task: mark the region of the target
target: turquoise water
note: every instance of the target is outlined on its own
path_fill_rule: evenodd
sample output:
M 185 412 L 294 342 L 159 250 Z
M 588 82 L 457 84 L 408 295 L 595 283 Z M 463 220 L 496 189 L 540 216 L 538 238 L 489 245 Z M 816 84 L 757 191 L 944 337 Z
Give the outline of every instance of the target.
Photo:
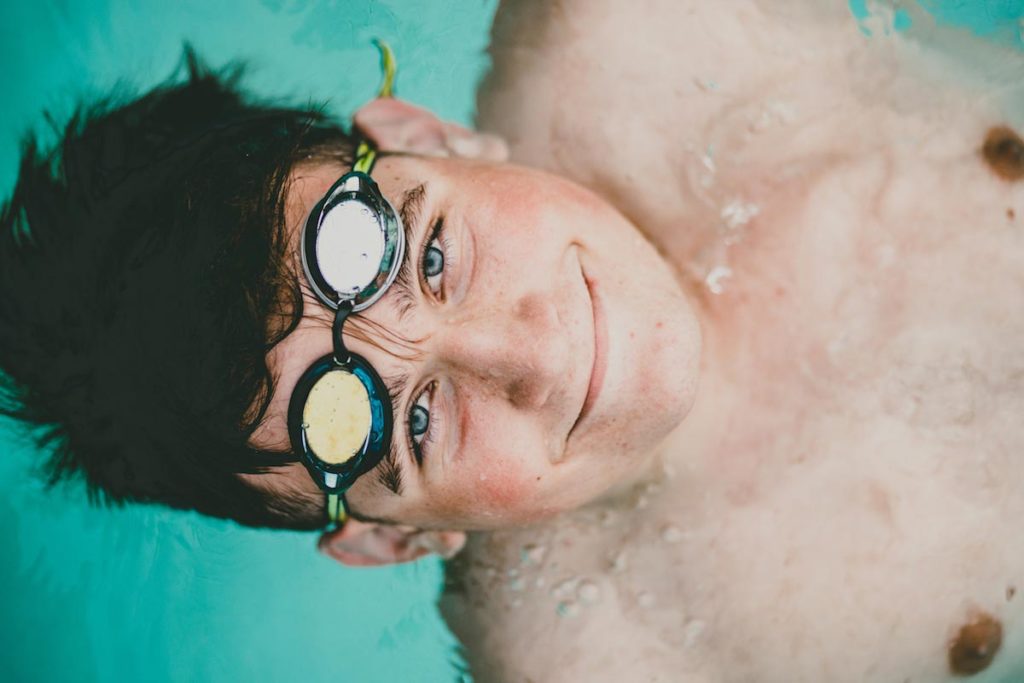
M 28 474 L 37 456 L 7 425 L 0 425 L 0 656 L 0 681 L 455 681 L 460 677 L 455 642 L 432 606 L 443 574 L 435 559 L 393 569 L 349 570 L 314 552 L 316 535 L 252 530 L 190 514 L 143 507 L 108 510 L 89 508 L 78 485 L 66 487 L 57 495 L 44 495 L 39 482 Z M 374 36 L 389 40 L 399 59 L 398 93 L 453 120 L 471 122 L 475 85 L 488 63 L 484 50 L 495 1 L 384 2 L 299 0 L 227 1 L 78 0 L 0 5 L 0 132 L 0 181 L 5 197 L 15 180 L 19 132 L 39 122 L 44 107 L 63 121 L 76 97 L 105 92 L 120 79 L 146 88 L 167 77 L 180 59 L 182 42 L 187 38 L 213 66 L 238 57 L 251 61 L 250 87 L 261 94 L 330 101 L 330 109 L 342 117 L 373 95 L 379 82 L 378 54 L 370 41 Z
M 31 681 L 456 681 L 462 676 L 456 646 L 433 607 L 441 577 L 441 565 L 432 559 L 397 569 L 348 570 L 314 553 L 315 535 L 251 530 L 192 514 L 140 507 L 110 510 L 89 508 L 78 485 L 47 495 L 30 472 L 38 456 L 10 426 L 0 425 L 0 615 L 0 680 Z M 399 94 L 463 124 L 472 121 L 474 85 L 488 65 L 484 50 L 496 0 L 389 2 L 306 0 L 225 1 L 55 0 L 43 3 L 5 3 L 0 9 L 0 83 L 5 101 L 0 113 L 0 187 L 11 188 L 16 167 L 18 133 L 37 123 L 44 108 L 63 121 L 76 98 L 105 92 L 121 79 L 144 88 L 165 78 L 180 58 L 182 41 L 188 39 L 213 66 L 241 56 L 253 64 L 248 84 L 261 94 L 328 101 L 332 110 L 342 117 L 372 95 L 378 79 L 377 56 L 369 40 L 379 36 L 391 42 L 400 60 Z M 939 19 L 962 24 L 991 39 L 1019 43 L 1024 0 L 923 2 Z M 872 3 L 850 0 L 851 22 L 869 15 Z M 908 15 L 895 13 L 892 29 L 906 30 Z

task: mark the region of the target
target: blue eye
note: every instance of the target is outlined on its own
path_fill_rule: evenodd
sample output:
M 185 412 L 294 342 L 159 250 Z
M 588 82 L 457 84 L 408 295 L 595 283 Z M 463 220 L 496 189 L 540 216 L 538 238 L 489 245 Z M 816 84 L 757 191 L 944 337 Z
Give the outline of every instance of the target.
M 410 413 L 410 432 L 414 439 L 425 434 L 428 430 L 429 426 L 429 411 L 419 404 L 415 405 Z
M 427 251 L 424 257 L 424 274 L 429 278 L 438 275 L 443 271 L 444 265 L 444 254 L 442 250 L 434 246 L 430 246 Z
M 423 390 L 409 411 L 407 422 L 407 426 L 410 439 L 410 446 L 417 461 L 422 462 L 424 447 L 429 443 L 430 425 L 430 401 L 433 395 L 434 387 L 433 383 Z
M 441 235 L 443 224 L 443 219 L 439 219 L 432 230 L 424 248 L 421 260 L 421 267 L 426 285 L 434 295 L 443 298 L 442 280 L 445 264 L 445 245 Z

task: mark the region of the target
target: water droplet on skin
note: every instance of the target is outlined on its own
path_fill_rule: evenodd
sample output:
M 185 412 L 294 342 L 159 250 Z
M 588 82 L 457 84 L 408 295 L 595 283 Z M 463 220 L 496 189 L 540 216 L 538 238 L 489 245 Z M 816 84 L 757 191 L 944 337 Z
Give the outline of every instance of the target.
M 535 586 L 538 588 L 543 588 L 546 582 L 545 578 L 542 576 L 537 578 L 535 582 Z
M 709 177 L 714 174 L 716 170 L 715 163 L 715 148 L 711 146 L 708 147 L 708 152 L 700 158 L 700 165 L 708 169 Z
M 624 551 L 620 551 L 612 560 L 611 565 L 611 571 L 614 573 L 622 573 L 628 568 L 628 556 Z
M 520 576 L 510 581 L 508 585 L 508 590 L 515 592 L 519 592 L 523 590 L 525 586 L 524 580 Z
M 562 581 L 554 585 L 551 590 L 551 595 L 556 598 L 563 599 L 573 595 L 579 580 L 576 576 Z
M 580 601 L 586 604 L 596 604 L 600 599 L 601 592 L 599 587 L 595 582 L 588 580 L 581 582 L 577 589 L 577 595 Z
M 708 274 L 705 279 L 705 283 L 710 292 L 714 294 L 720 294 L 724 291 L 724 287 L 722 281 L 732 276 L 733 272 L 728 266 L 718 265 L 713 268 Z
M 640 495 L 637 499 L 634 505 L 634 509 L 640 510 L 641 509 L 645 509 L 648 505 L 648 498 L 644 495 Z
M 719 87 L 717 82 L 712 79 L 706 79 L 699 77 L 694 77 L 693 80 L 697 87 L 706 92 L 716 91 Z
M 724 206 L 720 212 L 720 216 L 726 229 L 730 230 L 734 230 L 750 222 L 759 213 L 760 209 L 758 205 L 748 202 L 744 202 L 739 199 L 735 199 Z
M 516 598 L 510 603 L 512 608 L 516 608 L 520 607 L 522 604 L 522 599 L 520 598 Z
M 682 531 L 673 525 L 669 525 L 662 530 L 661 539 L 667 543 L 677 543 L 683 539 L 684 535 Z
M 507 576 L 511 578 L 513 578 L 519 575 L 519 571 L 514 568 L 512 568 L 507 571 Z
M 702 620 L 691 620 L 686 625 L 684 629 L 684 647 L 691 649 L 700 637 L 704 630 L 706 625 Z
M 546 547 L 539 545 L 528 545 L 522 547 L 520 559 L 521 564 L 528 564 L 537 565 L 541 564 L 546 554 Z
M 485 481 L 488 479 L 487 478 L 486 474 L 482 473 L 479 476 L 479 481 Z
M 560 617 L 575 617 L 579 611 L 578 605 L 571 601 L 560 601 L 556 607 L 556 611 Z
M 639 594 L 637 598 L 638 599 L 638 603 L 642 608 L 647 609 L 651 607 L 655 604 L 655 600 L 654 596 L 650 592 L 644 591 Z

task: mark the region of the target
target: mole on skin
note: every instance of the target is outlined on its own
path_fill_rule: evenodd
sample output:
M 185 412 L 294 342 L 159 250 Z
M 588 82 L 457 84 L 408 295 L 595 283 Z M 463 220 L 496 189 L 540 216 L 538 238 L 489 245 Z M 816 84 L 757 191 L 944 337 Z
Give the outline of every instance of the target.
M 1002 639 L 1002 623 L 987 613 L 979 613 L 973 617 L 971 621 L 961 627 L 949 648 L 949 665 L 952 673 L 966 676 L 975 674 L 984 670 L 990 665 L 1001 645 Z
M 989 130 L 982 148 L 982 155 L 996 175 L 1005 180 L 1014 181 L 1024 178 L 1024 140 L 1013 130 L 1004 126 L 998 126 Z

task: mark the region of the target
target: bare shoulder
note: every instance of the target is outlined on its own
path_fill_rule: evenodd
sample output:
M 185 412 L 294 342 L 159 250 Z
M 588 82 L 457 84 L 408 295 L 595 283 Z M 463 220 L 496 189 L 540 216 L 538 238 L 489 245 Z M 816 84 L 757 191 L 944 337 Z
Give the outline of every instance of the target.
M 898 35 L 876 26 L 874 38 L 867 40 L 843 3 L 761 1 L 748 3 L 647 2 L 639 12 L 633 5 L 609 0 L 553 2 L 505 2 L 496 16 L 491 49 L 494 65 L 478 92 L 479 125 L 509 139 L 514 161 L 559 173 L 595 190 L 641 227 L 670 256 L 683 263 L 701 249 L 708 232 L 736 218 L 762 181 L 786 181 L 815 179 L 823 167 L 841 158 L 921 144 L 934 130 L 957 131 L 922 153 L 929 154 L 959 135 L 960 153 L 977 152 L 978 131 L 1004 122 L 1020 131 L 1024 121 L 1024 53 L 931 24 L 926 14 L 916 15 L 912 32 Z

